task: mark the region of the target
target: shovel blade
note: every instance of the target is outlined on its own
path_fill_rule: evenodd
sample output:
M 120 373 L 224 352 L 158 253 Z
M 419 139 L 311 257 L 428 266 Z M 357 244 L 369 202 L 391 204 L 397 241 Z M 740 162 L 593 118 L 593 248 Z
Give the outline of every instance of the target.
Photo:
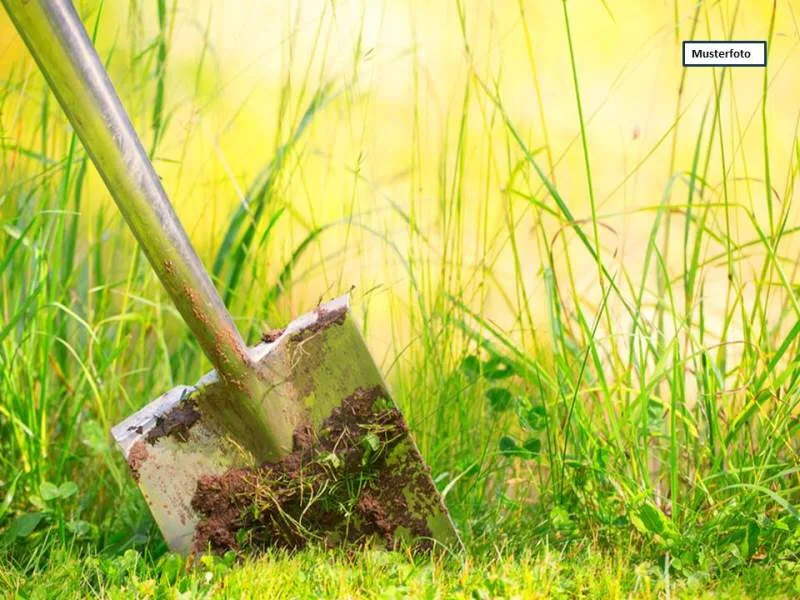
M 210 547 L 219 550 L 249 542 L 253 547 L 300 547 L 312 541 L 332 546 L 350 543 L 375 543 L 391 548 L 407 544 L 423 550 L 435 547 L 460 548 L 461 542 L 427 468 L 396 407 L 352 317 L 346 295 L 292 321 L 279 336 L 252 349 L 259 370 L 269 381 L 269 391 L 262 401 L 265 412 L 293 402 L 292 413 L 304 415 L 295 430 L 293 453 L 274 463 L 255 465 L 252 455 L 227 434 L 208 408 L 227 389 L 212 371 L 195 385 L 176 387 L 111 429 L 170 549 L 184 554 Z

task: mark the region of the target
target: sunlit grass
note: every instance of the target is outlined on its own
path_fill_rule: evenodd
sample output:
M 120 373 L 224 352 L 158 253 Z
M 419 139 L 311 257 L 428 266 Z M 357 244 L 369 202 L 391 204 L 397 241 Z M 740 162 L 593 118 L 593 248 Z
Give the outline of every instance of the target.
M 541 548 L 535 553 L 525 553 L 513 559 L 500 559 L 490 555 L 464 561 L 419 559 L 413 560 L 403 555 L 369 551 L 349 556 L 342 553 L 313 550 L 290 556 L 282 553 L 273 553 L 235 565 L 233 557 L 202 556 L 192 565 L 176 555 L 166 555 L 155 561 L 147 560 L 132 550 L 114 557 L 97 556 L 77 557 L 58 549 L 50 555 L 48 564 L 37 569 L 32 565 L 45 559 L 32 559 L 29 566 L 33 576 L 25 577 L 0 565 L 0 585 L 24 597 L 50 598 L 71 593 L 112 598 L 153 597 L 229 598 L 256 597 L 285 598 L 426 598 L 430 597 L 465 598 L 622 598 L 653 599 L 668 596 L 674 598 L 757 598 L 791 595 L 792 583 L 783 571 L 773 568 L 747 567 L 735 578 L 715 582 L 701 571 L 686 578 L 673 578 L 665 565 L 646 561 L 632 563 L 624 550 L 612 556 L 581 549 L 573 554 Z

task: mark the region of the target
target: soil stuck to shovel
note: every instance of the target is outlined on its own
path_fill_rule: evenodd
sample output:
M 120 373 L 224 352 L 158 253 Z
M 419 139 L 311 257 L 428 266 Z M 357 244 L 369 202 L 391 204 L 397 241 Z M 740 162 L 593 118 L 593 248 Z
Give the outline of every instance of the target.
M 146 437 L 146 441 L 152 445 L 156 443 L 160 438 L 167 436 L 172 436 L 179 441 L 185 442 L 189 429 L 202 417 L 198 410 L 196 401 L 192 399 L 181 401 L 181 402 L 168 412 L 156 418 L 155 426 L 149 431 Z
M 390 549 L 396 548 L 404 537 L 417 550 L 431 549 L 430 532 L 422 506 L 438 496 L 420 456 L 409 439 L 405 422 L 382 388 L 376 387 L 367 390 L 359 389 L 337 406 L 316 433 L 308 424 L 295 430 L 293 452 L 276 463 L 267 463 L 258 468 L 231 469 L 219 476 L 205 476 L 199 480 L 191 506 L 203 517 L 196 529 L 193 548 L 198 552 L 209 548 L 221 552 L 231 549 L 263 550 L 272 547 L 299 549 L 312 542 L 330 546 L 380 540 Z

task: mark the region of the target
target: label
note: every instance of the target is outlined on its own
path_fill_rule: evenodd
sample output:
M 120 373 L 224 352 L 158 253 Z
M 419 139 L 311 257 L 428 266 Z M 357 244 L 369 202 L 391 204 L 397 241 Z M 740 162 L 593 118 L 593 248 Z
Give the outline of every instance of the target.
M 767 45 L 766 41 L 683 41 L 683 67 L 722 67 L 735 66 L 766 67 Z

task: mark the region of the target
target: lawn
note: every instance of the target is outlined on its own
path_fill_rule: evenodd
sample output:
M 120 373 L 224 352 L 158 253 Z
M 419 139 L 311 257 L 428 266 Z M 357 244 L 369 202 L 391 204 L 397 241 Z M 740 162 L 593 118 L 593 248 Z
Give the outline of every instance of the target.
M 399 553 L 371 550 L 346 556 L 339 552 L 305 551 L 292 556 L 269 554 L 256 559 L 237 560 L 232 556 L 221 558 L 206 554 L 188 566 L 178 555 L 165 555 L 156 561 L 131 550 L 111 558 L 94 555 L 78 558 L 61 549 L 48 553 L 39 569 L 30 564 L 27 573 L 6 569 L 0 572 L 0 581 L 10 590 L 25 598 L 46 598 L 94 595 L 113 598 L 143 597 L 212 598 L 358 598 L 546 598 L 594 597 L 599 598 L 732 598 L 797 597 L 796 570 L 751 565 L 721 579 L 704 570 L 677 574 L 668 565 L 634 560 L 628 552 L 606 555 L 585 549 L 569 553 L 540 548 L 533 554 L 524 553 L 511 557 L 499 552 L 495 556 L 449 560 L 415 560 Z
M 171 387 L 195 382 L 211 368 L 145 258 L 5 12 L 0 13 L 0 591 L 12 597 L 638 597 L 800 597 L 800 197 L 800 4 L 795 0 L 550 1 L 295 0 L 281 3 L 84 0 L 75 3 L 185 228 L 244 337 L 251 342 L 328 299 L 351 292 L 355 317 L 463 538 L 465 551 L 430 557 L 370 548 L 201 554 L 186 558 L 170 553 L 109 430 Z M 768 40 L 768 68 L 684 68 L 680 65 L 681 40 L 726 38 Z

